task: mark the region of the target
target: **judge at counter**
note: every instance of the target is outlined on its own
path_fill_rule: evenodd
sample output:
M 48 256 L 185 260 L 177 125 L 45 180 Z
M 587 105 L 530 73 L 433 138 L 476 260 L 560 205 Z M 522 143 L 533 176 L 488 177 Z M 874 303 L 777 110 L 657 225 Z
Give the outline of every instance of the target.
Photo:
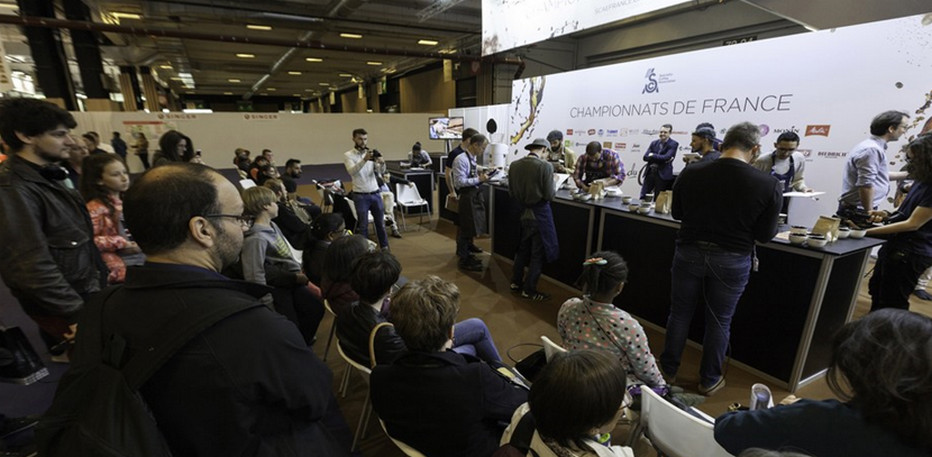
M 624 167 L 617 153 L 610 149 L 603 149 L 601 143 L 593 141 L 586 145 L 586 154 L 580 157 L 577 161 L 573 176 L 577 187 L 585 191 L 589 190 L 589 185 L 596 181 L 602 182 L 606 186 L 619 185 L 625 180 L 625 172 Z
M 753 164 L 754 167 L 777 178 L 783 185 L 783 191 L 811 192 L 814 190 L 807 186 L 804 181 L 805 163 L 805 156 L 797 150 L 800 139 L 795 132 L 782 132 L 774 144 L 775 150 L 771 153 L 761 155 Z

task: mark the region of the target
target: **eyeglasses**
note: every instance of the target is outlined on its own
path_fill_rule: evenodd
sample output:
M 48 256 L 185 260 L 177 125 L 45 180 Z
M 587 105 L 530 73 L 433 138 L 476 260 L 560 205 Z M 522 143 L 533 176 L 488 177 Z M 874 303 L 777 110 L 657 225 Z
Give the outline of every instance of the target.
M 207 214 L 202 217 L 209 218 L 230 218 L 235 219 L 239 222 L 242 227 L 247 229 L 251 228 L 255 221 L 255 218 L 251 216 L 240 215 L 218 214 Z

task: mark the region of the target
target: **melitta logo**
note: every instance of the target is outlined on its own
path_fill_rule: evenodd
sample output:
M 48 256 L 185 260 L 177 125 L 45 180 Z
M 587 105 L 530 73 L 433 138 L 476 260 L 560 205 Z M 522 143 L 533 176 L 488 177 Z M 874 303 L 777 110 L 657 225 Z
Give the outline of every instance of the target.
M 645 77 L 647 81 L 642 91 L 642 94 L 647 93 L 655 93 L 659 92 L 659 86 L 654 69 L 655 68 L 651 68 L 647 70 Z
M 805 133 L 805 136 L 823 136 L 828 137 L 830 130 L 831 125 L 807 125 Z

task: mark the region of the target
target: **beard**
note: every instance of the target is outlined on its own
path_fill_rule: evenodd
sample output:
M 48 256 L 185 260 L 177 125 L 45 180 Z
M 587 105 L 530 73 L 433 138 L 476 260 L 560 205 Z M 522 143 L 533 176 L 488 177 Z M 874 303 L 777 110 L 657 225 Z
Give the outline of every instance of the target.
M 242 232 L 237 236 L 221 226 L 217 226 L 219 236 L 217 242 L 214 246 L 215 252 L 220 261 L 221 266 L 221 270 L 226 268 L 235 263 L 239 260 L 241 249 L 242 251 L 243 237 Z
M 47 151 L 42 149 L 36 148 L 34 151 L 35 155 L 42 160 L 48 163 L 52 163 L 61 162 L 69 159 L 69 155 L 67 153 L 63 152 L 56 154 L 50 151 Z

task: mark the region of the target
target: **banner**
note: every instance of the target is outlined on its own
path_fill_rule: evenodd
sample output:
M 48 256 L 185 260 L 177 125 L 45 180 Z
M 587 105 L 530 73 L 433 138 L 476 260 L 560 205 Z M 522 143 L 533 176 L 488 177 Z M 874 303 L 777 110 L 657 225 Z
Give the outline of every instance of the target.
M 659 10 L 687 2 L 687 0 L 482 0 L 482 55 L 486 56 L 503 51 L 557 37 Z
M 682 154 L 690 151 L 691 133 L 700 122 L 713 123 L 720 139 L 729 126 L 745 120 L 759 125 L 762 131 L 762 153 L 772 152 L 777 137 L 784 131 L 796 132 L 801 138 L 799 149 L 806 157 L 805 179 L 808 186 L 827 193 L 812 208 L 813 215 L 835 213 L 846 153 L 869 135 L 869 125 L 874 116 L 886 110 L 902 110 L 911 116 L 907 133 L 897 142 L 890 144 L 887 153 L 890 171 L 902 169 L 906 155 L 899 150 L 920 133 L 932 129 L 932 14 L 803 34 L 515 81 L 511 106 L 509 162 L 524 155 L 523 146 L 555 129 L 563 132 L 566 145 L 583 155 L 586 144 L 594 140 L 619 153 L 628 175 L 621 189 L 628 195 L 639 195 L 638 173 L 645 164 L 641 158 L 663 124 L 673 124 L 672 138 L 681 145 L 673 166 L 676 173 L 683 168 Z

